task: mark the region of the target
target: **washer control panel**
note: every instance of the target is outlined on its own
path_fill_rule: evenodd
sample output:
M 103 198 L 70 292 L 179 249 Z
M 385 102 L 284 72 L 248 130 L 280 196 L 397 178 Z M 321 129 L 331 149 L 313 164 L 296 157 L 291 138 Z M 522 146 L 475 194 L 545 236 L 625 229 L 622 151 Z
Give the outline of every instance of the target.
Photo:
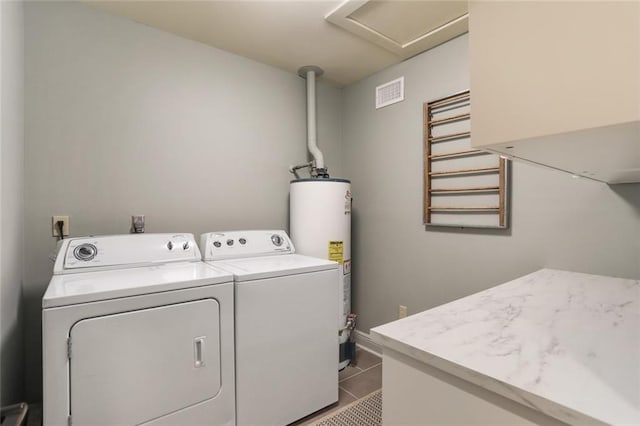
M 215 232 L 206 233 L 201 236 L 201 247 L 204 260 L 216 260 L 284 254 L 290 254 L 295 252 L 292 242 L 284 230 L 249 230 L 247 231 L 237 231 Z
M 201 255 L 192 234 L 128 234 L 122 235 L 87 237 L 62 240 L 59 247 L 53 274 L 59 274 L 86 271 L 93 268 L 97 270 L 150 265 L 181 261 L 199 261 Z

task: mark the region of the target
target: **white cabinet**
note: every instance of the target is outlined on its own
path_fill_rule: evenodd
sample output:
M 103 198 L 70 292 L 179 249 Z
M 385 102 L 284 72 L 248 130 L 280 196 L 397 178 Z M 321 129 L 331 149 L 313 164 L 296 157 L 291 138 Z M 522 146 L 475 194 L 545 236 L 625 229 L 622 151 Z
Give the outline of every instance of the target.
M 640 1 L 622 2 L 513 2 L 471 1 L 470 6 L 470 53 L 472 108 L 472 145 L 580 175 L 612 183 L 640 181 Z
M 536 425 L 559 426 L 565 423 L 431 366 L 418 361 L 392 349 L 385 347 L 383 351 L 383 392 L 382 425 L 420 425 L 455 426 L 484 425 L 507 426 L 531 426 Z

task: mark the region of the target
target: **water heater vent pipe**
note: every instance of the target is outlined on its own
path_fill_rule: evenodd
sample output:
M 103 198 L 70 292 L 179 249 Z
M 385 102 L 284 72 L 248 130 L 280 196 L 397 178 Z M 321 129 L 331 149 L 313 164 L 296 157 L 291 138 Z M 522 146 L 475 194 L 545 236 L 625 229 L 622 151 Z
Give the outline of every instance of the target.
M 307 97 L 307 146 L 309 151 L 313 157 L 314 161 L 314 165 L 312 168 L 312 176 L 316 177 L 328 177 L 327 169 L 324 163 L 324 157 L 317 144 L 317 127 L 316 104 L 316 77 L 320 76 L 325 72 L 317 66 L 310 65 L 301 67 L 298 71 L 298 75 L 306 79 Z

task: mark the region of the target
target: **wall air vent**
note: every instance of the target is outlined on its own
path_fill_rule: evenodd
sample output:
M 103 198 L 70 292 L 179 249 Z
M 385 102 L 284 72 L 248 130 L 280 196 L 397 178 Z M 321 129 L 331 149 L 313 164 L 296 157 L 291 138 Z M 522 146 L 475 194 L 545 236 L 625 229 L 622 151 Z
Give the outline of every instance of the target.
M 378 109 L 404 100 L 404 76 L 394 80 L 376 87 L 376 109 Z

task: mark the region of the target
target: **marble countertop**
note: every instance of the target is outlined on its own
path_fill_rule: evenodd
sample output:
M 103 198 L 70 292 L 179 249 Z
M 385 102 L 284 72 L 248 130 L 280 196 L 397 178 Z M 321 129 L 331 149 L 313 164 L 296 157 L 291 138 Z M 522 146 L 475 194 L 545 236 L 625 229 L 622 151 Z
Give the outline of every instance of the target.
M 371 329 L 371 338 L 383 346 L 397 351 L 570 424 L 599 424 L 640 425 L 640 281 L 547 269 L 543 269 L 526 276 L 412 316 Z

